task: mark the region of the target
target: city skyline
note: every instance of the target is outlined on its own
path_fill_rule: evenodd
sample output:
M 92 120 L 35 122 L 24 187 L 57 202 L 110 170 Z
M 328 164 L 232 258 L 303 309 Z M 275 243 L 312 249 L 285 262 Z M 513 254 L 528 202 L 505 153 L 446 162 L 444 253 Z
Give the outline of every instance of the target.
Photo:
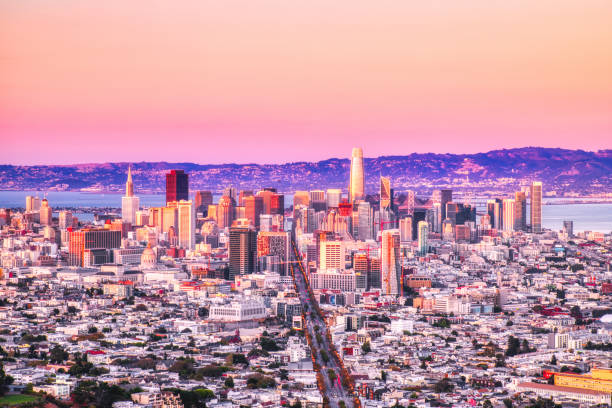
M 5 1 L 0 7 L 0 51 L 1 65 L 0 124 L 4 145 L 2 161 L 21 164 L 156 160 L 207 162 L 277 162 L 343 157 L 348 146 L 359 145 L 374 156 L 398 152 L 467 152 L 531 145 L 589 149 L 610 148 L 612 85 L 608 78 L 612 62 L 611 3 L 601 1 L 496 3 L 474 0 L 460 4 L 390 3 L 382 6 L 364 2 L 282 4 L 267 0 L 256 7 L 239 2 L 217 5 L 188 0 L 179 6 L 169 1 L 104 3 L 67 1 L 61 8 L 41 0 L 30 2 Z
M 0 0 L 0 369 L 0 407 L 186 408 L 205 407 L 353 408 L 480 407 L 495 408 L 612 407 L 612 3 L 608 0 L 465 0 L 460 2 L 280 1 L 62 0 Z

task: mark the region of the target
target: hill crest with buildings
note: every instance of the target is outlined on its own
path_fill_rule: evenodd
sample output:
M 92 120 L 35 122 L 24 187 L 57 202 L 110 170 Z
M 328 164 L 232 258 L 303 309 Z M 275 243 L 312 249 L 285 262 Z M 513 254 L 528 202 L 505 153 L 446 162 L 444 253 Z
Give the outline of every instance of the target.
M 559 195 L 577 193 L 582 195 L 608 193 L 612 192 L 612 150 L 589 151 L 554 148 L 527 147 L 512 149 L 495 150 L 484 153 L 458 154 L 415 153 L 408 155 L 365 157 L 366 192 L 373 193 L 378 190 L 378 175 L 389 176 L 396 191 L 412 189 L 422 191 L 451 185 L 456 191 L 488 192 L 511 191 L 534 180 L 540 180 L 545 184 L 547 192 L 555 191 Z M 135 189 L 140 192 L 162 192 L 165 188 L 165 173 L 171 169 L 181 169 L 189 173 L 190 190 L 199 189 L 217 191 L 231 185 L 238 189 L 272 186 L 283 192 L 329 188 L 346 188 L 349 175 L 350 158 L 332 158 L 317 162 L 296 162 L 280 164 L 208 164 L 155 162 L 119 163 L 97 163 L 66 165 L 38 165 L 32 166 L 0 165 L 0 190 L 82 191 L 123 192 L 128 165 L 132 166 Z

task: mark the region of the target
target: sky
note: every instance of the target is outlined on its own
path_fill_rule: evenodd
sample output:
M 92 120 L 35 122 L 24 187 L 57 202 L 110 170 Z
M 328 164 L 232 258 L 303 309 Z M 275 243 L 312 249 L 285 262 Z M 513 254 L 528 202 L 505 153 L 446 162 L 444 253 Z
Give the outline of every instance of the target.
M 362 146 L 366 157 L 417 152 L 467 153 L 526 146 L 577 148 L 588 150 L 612 148 L 612 0 L 464 0 L 460 1 L 260 0 L 104 0 L 0 0 L 0 164 L 58 164 L 117 161 L 185 161 L 201 163 L 247 162 L 274 163 L 350 156 L 352 146 Z

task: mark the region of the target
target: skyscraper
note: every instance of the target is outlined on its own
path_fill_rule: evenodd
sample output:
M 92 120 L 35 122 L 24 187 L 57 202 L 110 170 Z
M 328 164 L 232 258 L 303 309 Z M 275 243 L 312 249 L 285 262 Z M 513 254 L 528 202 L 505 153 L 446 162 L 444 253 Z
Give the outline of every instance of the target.
M 515 209 L 516 203 L 514 199 L 503 199 L 503 227 L 504 231 L 515 231 Z
M 43 225 L 51 225 L 52 223 L 52 208 L 49 206 L 48 201 L 45 197 L 42 201 L 40 209 L 40 224 Z
M 399 225 L 401 242 L 408 242 L 412 241 L 412 216 L 402 218 L 399 222 Z
M 271 206 L 272 196 L 276 193 L 268 189 L 264 189 L 257 192 L 256 196 L 261 197 L 263 200 L 263 213 L 266 214 L 271 214 Z
M 515 217 L 514 226 L 516 231 L 525 230 L 526 228 L 526 196 L 525 192 L 520 191 L 515 193 Z
M 256 271 L 257 239 L 257 234 L 255 230 L 251 228 L 235 227 L 231 227 L 229 231 L 229 277 L 233 280 L 235 276 L 253 273 Z
M 390 209 L 392 197 L 391 196 L 391 187 L 390 178 L 380 176 L 380 211 L 382 212 L 386 210 Z
M 503 226 L 503 200 L 497 199 L 487 200 L 487 212 L 490 217 L 491 223 L 491 227 L 496 229 L 501 230 Z
M 281 275 L 288 275 L 289 271 L 289 257 L 291 256 L 290 245 L 290 232 L 260 232 L 257 237 L 257 254 L 258 258 L 264 256 L 277 256 L 280 263 L 277 268 Z
M 399 254 L 400 242 L 400 231 L 397 229 L 393 229 L 389 230 L 383 230 L 382 235 L 381 262 L 381 266 L 382 294 L 395 295 L 399 293 L 399 289 L 400 258 Z
M 313 190 L 309 192 L 309 206 L 315 210 L 316 212 L 321 211 L 325 211 L 326 209 L 325 191 L 321 190 Z
M 441 190 L 434 190 L 432 197 L 432 201 L 435 203 L 440 203 L 441 207 L 441 222 L 447 218 L 447 203 L 452 202 L 452 189 L 443 189 Z
M 219 201 L 217 208 L 217 223 L 220 228 L 225 228 L 230 227 L 234 218 L 234 209 L 235 203 L 231 197 L 227 196 L 222 196 Z
M 542 233 L 542 182 L 537 181 L 532 183 L 531 187 L 530 196 L 530 208 L 531 230 L 534 233 Z
M 73 216 L 72 212 L 65 210 L 64 211 L 60 211 L 59 216 L 59 229 L 61 230 L 65 230 L 69 227 L 72 227 L 73 223 Z
M 245 210 L 245 216 L 250 222 L 252 226 L 259 227 L 260 225 L 260 217 L 263 213 L 263 198 L 259 196 L 248 196 L 243 198 Z
M 342 191 L 339 189 L 327 189 L 326 194 L 326 204 L 327 208 L 338 208 L 340 201 L 341 203 L 342 197 Z
M 238 195 L 238 206 L 245 206 L 245 201 L 244 201 L 246 197 L 253 196 L 254 194 L 252 190 L 241 190 L 239 194 Z
M 228 196 L 234 200 L 234 202 L 236 202 L 238 197 L 237 196 L 237 192 L 235 188 L 231 186 L 230 187 L 226 187 L 224 190 L 223 195 Z
M 211 191 L 197 191 L 195 194 L 194 201 L 195 211 L 202 213 L 205 217 L 207 214 L 209 205 L 213 204 L 213 196 Z
M 361 148 L 353 148 L 351 158 L 349 193 L 349 199 L 352 204 L 356 201 L 365 199 L 364 186 L 364 174 L 363 153 Z
M 275 193 L 271 196 L 270 201 L 270 214 L 283 215 L 284 215 L 284 194 Z
M 571 238 L 574 236 L 573 233 L 573 221 L 569 220 L 564 220 L 563 223 L 563 230 L 568 237 Z
M 176 230 L 178 227 L 178 215 L 177 206 L 176 202 L 170 202 L 167 207 L 162 207 L 157 211 L 153 211 L 158 214 L 158 218 L 156 222 L 156 226 L 160 228 L 162 233 L 169 233 L 171 229 Z
M 296 191 L 294 194 L 293 200 L 293 204 L 294 208 L 298 206 L 299 205 L 303 205 L 307 207 L 309 206 L 309 193 L 306 191 Z
M 417 229 L 418 229 L 418 249 L 419 255 L 423 256 L 427 254 L 428 248 L 428 223 L 425 221 L 419 221 Z
M 372 210 L 369 202 L 361 201 L 357 207 L 357 222 L 356 224 L 358 233 L 355 235 L 358 239 L 363 241 L 368 240 L 373 238 L 372 223 Z
M 26 212 L 35 211 L 39 211 L 41 207 L 41 202 L 40 198 L 32 196 L 26 196 Z
M 122 218 L 124 222 L 134 225 L 136 224 L 136 212 L 139 208 L 139 198 L 134 195 L 134 191 L 132 178 L 131 171 L 131 167 L 128 167 L 128 174 L 126 184 L 126 195 L 122 199 Z
M 442 218 L 445 220 L 450 220 L 454 226 L 458 224 L 457 218 L 458 214 L 460 211 L 460 204 L 458 203 L 451 202 L 447 202 L 445 208 L 446 206 L 445 216 Z
M 166 204 L 170 202 L 184 200 L 189 200 L 189 190 L 188 175 L 182 170 L 172 170 L 166 174 Z
M 185 249 L 193 249 L 195 245 L 195 208 L 191 200 L 188 201 L 182 200 L 177 203 L 178 211 L 178 245 Z

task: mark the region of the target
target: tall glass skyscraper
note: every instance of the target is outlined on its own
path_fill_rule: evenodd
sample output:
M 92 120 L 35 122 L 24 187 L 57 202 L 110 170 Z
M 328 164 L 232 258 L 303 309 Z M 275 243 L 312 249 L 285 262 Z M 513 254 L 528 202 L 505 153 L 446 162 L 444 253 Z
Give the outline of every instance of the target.
M 364 176 L 363 153 L 361 148 L 353 148 L 351 158 L 349 193 L 349 199 L 351 203 L 365 198 L 364 189 Z
M 515 192 L 515 219 L 514 226 L 517 231 L 526 229 L 526 196 L 525 192 Z
M 534 233 L 541 233 L 542 229 L 542 182 L 537 181 L 532 183 L 531 187 L 530 196 L 530 208 L 531 230 Z

